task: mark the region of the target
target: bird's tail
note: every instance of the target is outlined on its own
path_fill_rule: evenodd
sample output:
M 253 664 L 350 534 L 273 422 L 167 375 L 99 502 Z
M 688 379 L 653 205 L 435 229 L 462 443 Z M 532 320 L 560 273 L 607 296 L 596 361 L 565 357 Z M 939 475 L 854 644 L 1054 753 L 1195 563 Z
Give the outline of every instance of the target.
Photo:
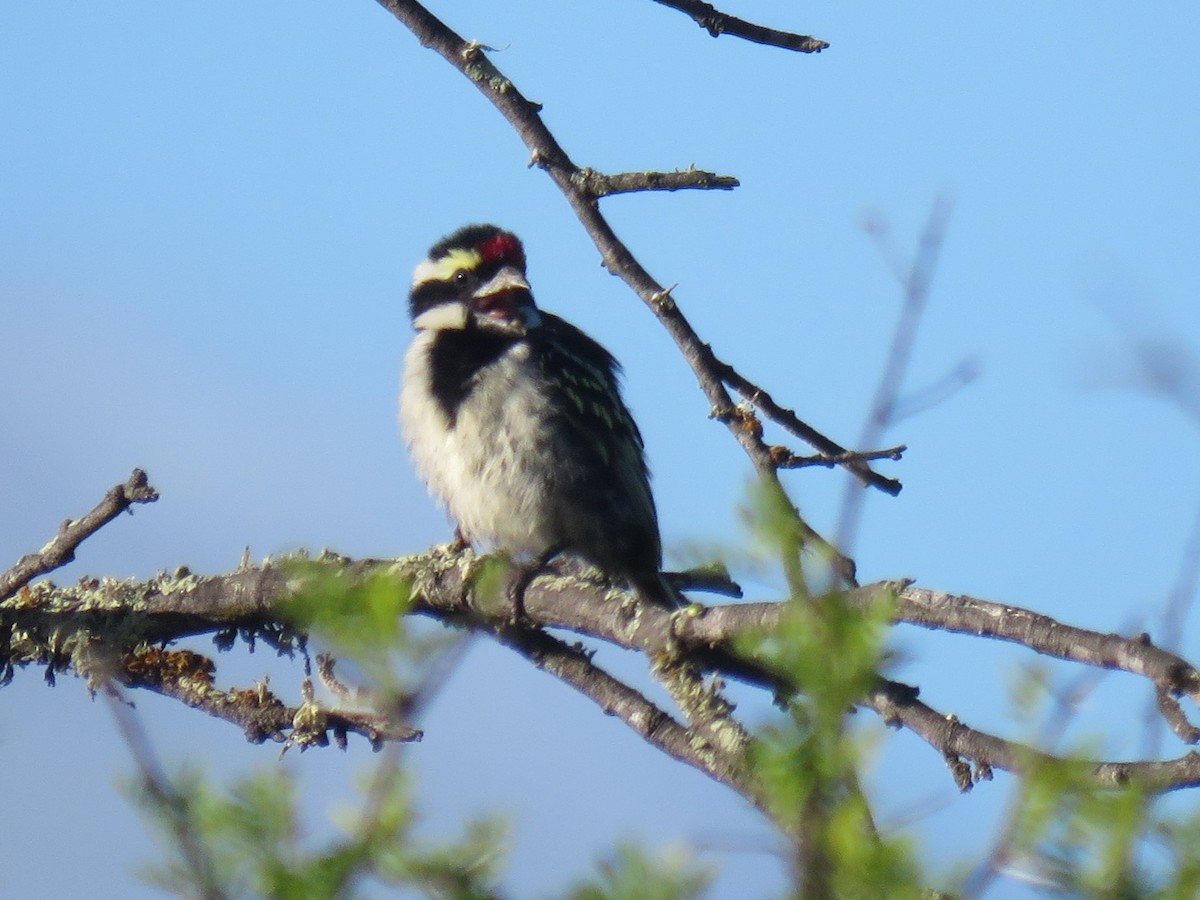
M 686 597 L 671 584 L 662 572 L 654 571 L 653 573 L 634 577 L 630 579 L 632 588 L 643 600 L 668 609 L 676 609 L 686 606 L 689 602 Z

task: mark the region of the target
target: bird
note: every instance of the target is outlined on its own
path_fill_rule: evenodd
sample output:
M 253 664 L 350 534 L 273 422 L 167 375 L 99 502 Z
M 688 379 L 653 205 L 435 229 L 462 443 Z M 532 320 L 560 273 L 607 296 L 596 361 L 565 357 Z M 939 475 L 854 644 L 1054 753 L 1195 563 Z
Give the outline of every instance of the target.
M 645 601 L 672 609 L 686 602 L 661 574 L 662 544 L 642 436 L 621 395 L 619 364 L 610 352 L 576 326 L 536 305 L 528 279 L 524 247 L 517 235 L 488 223 L 462 227 L 437 242 L 413 273 L 408 305 L 415 334 L 404 360 L 400 401 L 401 430 L 420 477 L 454 520 L 461 541 L 493 547 L 515 559 L 528 560 L 528 579 L 560 553 L 579 558 L 601 570 L 610 582 L 621 582 Z

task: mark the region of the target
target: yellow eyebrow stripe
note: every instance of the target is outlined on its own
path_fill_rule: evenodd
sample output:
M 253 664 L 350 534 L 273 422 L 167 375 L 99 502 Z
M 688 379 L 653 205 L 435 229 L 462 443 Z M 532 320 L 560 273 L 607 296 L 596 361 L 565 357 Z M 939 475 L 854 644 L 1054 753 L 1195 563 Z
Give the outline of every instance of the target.
M 453 249 L 445 256 L 436 260 L 426 260 L 417 265 L 413 273 L 412 286 L 432 281 L 448 281 L 460 269 L 472 270 L 478 266 L 482 260 L 478 252 L 468 249 Z

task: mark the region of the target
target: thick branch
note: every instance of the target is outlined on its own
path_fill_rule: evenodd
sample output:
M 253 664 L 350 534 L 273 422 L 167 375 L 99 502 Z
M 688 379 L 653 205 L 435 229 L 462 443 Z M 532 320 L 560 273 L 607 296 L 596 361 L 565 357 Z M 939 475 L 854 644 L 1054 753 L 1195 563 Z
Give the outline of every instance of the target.
M 88 671 L 78 663 L 81 649 L 103 642 L 125 646 L 172 640 L 201 633 L 249 633 L 278 624 L 282 603 L 304 584 L 286 566 L 268 565 L 207 578 L 185 573 L 144 582 L 89 582 L 61 589 L 40 581 L 18 597 L 0 604 L 0 668 L 34 662 Z M 740 637 L 774 628 L 785 606 L 780 603 L 730 604 L 675 612 L 634 603 L 624 594 L 583 575 L 561 572 L 535 578 L 525 595 L 524 612 L 529 626 L 569 629 L 674 664 L 690 664 L 783 691 L 789 690 L 786 679 L 732 649 Z M 490 633 L 526 654 L 541 654 L 547 669 L 570 683 L 590 684 L 586 694 L 673 756 L 684 752 L 683 735 L 655 719 L 653 706 L 629 687 L 585 667 L 586 655 L 544 643 L 534 630 L 513 628 L 508 607 L 474 596 L 470 587 L 477 562 L 473 554 L 442 551 L 391 561 L 367 560 L 333 563 L 346 579 L 389 573 L 415 589 L 414 611 L 453 625 Z M 1200 700 L 1200 674 L 1189 663 L 1144 641 L 1075 628 L 1018 608 L 897 583 L 868 586 L 844 595 L 844 603 L 867 604 L 893 594 L 896 621 L 1008 640 L 1060 658 L 1143 675 L 1172 694 L 1183 693 Z M 918 701 L 914 689 L 883 681 L 862 703 L 891 722 L 905 725 L 951 760 L 971 759 L 979 773 L 994 767 L 1023 773 L 1039 754 L 1026 746 L 971 729 Z M 1110 786 L 1131 778 L 1143 780 L 1155 791 L 1199 785 L 1200 760 L 1189 753 L 1175 761 L 1088 762 L 1097 785 Z M 724 767 L 693 755 L 688 761 L 733 787 L 741 783 L 728 756 Z M 251 733 L 274 736 L 304 710 L 290 708 Z M 369 734 L 370 723 L 346 721 L 346 730 Z M 715 705 L 705 727 L 720 726 L 721 712 Z M 1177 734 L 1192 729 L 1178 712 Z
M 830 46 L 827 42 L 808 36 L 778 30 L 758 25 L 722 12 L 702 0 L 654 0 L 662 5 L 675 9 L 686 14 L 714 38 L 726 33 L 752 42 L 799 52 L 818 53 Z
M 0 600 L 7 599 L 35 578 L 69 563 L 74 560 L 74 551 L 83 541 L 136 503 L 149 503 L 158 499 L 158 493 L 149 483 L 145 472 L 135 468 L 127 481 L 109 490 L 102 501 L 90 512 L 79 519 L 65 521 L 52 541 L 38 552 L 25 555 L 11 568 L 0 575 Z
M 1180 657 L 1153 645 L 1148 635 L 1131 638 L 1097 632 L 1063 624 L 1048 616 L 1018 607 L 972 597 L 909 586 L 901 592 L 897 620 L 928 628 L 999 639 L 1020 644 L 1041 653 L 1066 660 L 1143 676 L 1171 694 L 1185 694 L 1200 703 L 1200 672 Z

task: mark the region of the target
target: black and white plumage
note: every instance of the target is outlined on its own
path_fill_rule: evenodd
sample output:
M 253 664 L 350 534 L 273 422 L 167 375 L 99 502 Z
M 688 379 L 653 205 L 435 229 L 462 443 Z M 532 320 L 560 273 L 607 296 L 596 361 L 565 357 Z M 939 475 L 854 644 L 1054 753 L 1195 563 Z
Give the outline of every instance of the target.
M 471 225 L 439 241 L 414 272 L 409 304 L 416 335 L 405 359 L 400 414 L 403 432 L 420 475 L 453 517 L 465 539 L 538 560 L 562 551 L 582 557 L 616 580 L 627 582 L 646 600 L 672 606 L 682 602 L 661 576 L 661 543 L 641 435 L 620 395 L 617 362 L 609 352 L 573 325 L 536 307 L 527 281 L 523 248 L 517 237 L 492 225 Z

